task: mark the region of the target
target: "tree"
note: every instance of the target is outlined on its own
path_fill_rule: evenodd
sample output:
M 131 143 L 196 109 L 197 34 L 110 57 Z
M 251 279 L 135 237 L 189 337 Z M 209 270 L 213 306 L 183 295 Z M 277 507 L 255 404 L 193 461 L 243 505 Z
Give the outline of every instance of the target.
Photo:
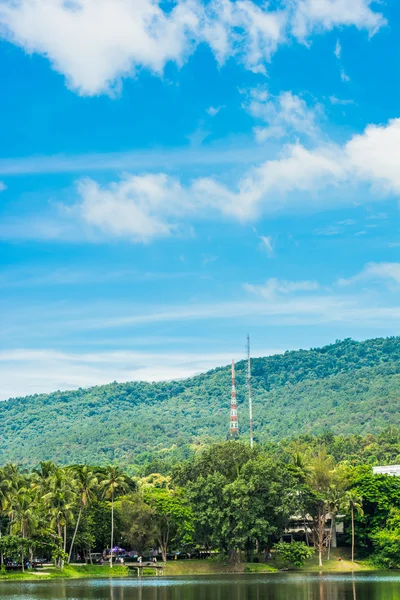
M 110 560 L 110 567 L 114 566 L 113 565 L 112 559 L 113 557 L 114 531 L 114 501 L 117 494 L 122 493 L 128 490 L 132 483 L 125 474 L 121 471 L 119 467 L 113 465 L 109 465 L 106 470 L 105 475 L 100 484 L 100 486 L 103 491 L 104 496 L 111 501 L 111 537 Z
M 314 553 L 313 549 L 309 547 L 303 542 L 298 542 L 294 541 L 290 543 L 281 542 L 274 545 L 273 548 L 277 555 L 282 558 L 286 566 L 290 567 L 301 568 L 307 559 L 312 557 Z
M 64 554 L 58 553 L 58 563 L 61 570 L 63 567 L 67 544 L 67 526 L 73 519 L 73 508 L 76 498 L 75 485 L 76 483 L 71 470 L 61 468 L 57 467 L 49 476 L 46 486 L 48 490 L 43 496 L 43 500 L 48 508 L 50 519 L 50 525 L 56 529 L 56 534 L 58 538 L 58 542 Z
M 352 561 L 354 564 L 355 531 L 354 522 L 354 515 L 356 511 L 359 516 L 363 516 L 362 501 L 362 497 L 358 495 L 355 490 L 350 490 L 345 494 L 344 503 L 344 507 L 346 511 L 350 513 L 351 517 L 352 537 Z
M 355 546 L 358 553 L 362 556 L 367 556 L 374 551 L 372 536 L 377 530 L 386 528 L 387 522 L 391 515 L 392 508 L 400 506 L 400 478 L 383 475 L 373 475 L 369 466 L 363 466 L 357 468 L 352 484 L 352 488 L 359 497 L 362 497 L 362 502 L 363 514 L 359 514 L 356 510 L 354 516 L 355 540 Z
M 192 461 L 175 469 L 174 478 L 184 485 L 195 516 L 195 539 L 203 544 L 210 544 L 219 549 L 228 556 L 231 562 L 240 561 L 240 552 L 245 550 L 248 556 L 261 544 L 266 543 L 270 536 L 279 535 L 285 528 L 291 515 L 299 508 L 296 478 L 287 466 L 264 455 L 258 450 L 251 451 L 248 445 L 238 441 L 212 445 Z
M 380 567 L 392 569 L 398 569 L 400 566 L 400 510 L 397 508 L 392 508 L 390 515 L 387 521 L 386 527 L 382 529 L 378 529 L 370 535 L 373 542 L 374 548 L 373 561 Z
M 21 488 L 11 496 L 10 503 L 10 515 L 12 522 L 12 534 L 18 534 L 21 538 L 21 559 L 22 569 L 24 572 L 24 560 L 25 550 L 29 535 L 34 530 L 38 523 L 37 507 L 36 506 L 31 491 L 25 488 Z
M 2 525 L 1 519 L 5 513 L 5 511 L 8 505 L 10 494 L 11 486 L 11 482 L 9 478 L 5 475 L 4 469 L 0 469 L 0 541 L 3 534 L 1 525 Z M 4 560 L 3 557 L 3 552 L 0 548 L 0 566 L 3 567 Z
M 131 547 L 136 549 L 141 554 L 147 549 L 155 544 L 158 538 L 157 533 L 158 533 L 155 518 L 155 508 L 146 503 L 144 498 L 143 491 L 141 491 L 122 497 L 115 505 L 118 512 L 121 525 L 121 533 L 124 539 Z
M 310 510 L 313 517 L 313 531 L 314 543 L 318 551 L 319 566 L 322 567 L 322 559 L 323 551 L 327 541 L 326 521 L 329 508 L 329 491 L 332 481 L 332 476 L 334 464 L 333 458 L 327 454 L 326 446 L 320 446 L 315 454 L 310 461 L 311 473 L 309 480 L 309 484 L 312 491 L 313 498 L 310 506 Z
M 76 524 L 68 555 L 68 562 L 70 562 L 73 549 L 81 518 L 82 514 L 82 511 L 87 509 L 89 503 L 94 496 L 98 486 L 98 478 L 91 468 L 85 465 L 86 466 L 77 466 L 73 468 L 76 484 L 76 493 L 78 497 L 79 506 L 79 510 L 76 522 Z
M 335 548 L 337 547 L 336 528 L 336 517 L 343 505 L 344 499 L 344 492 L 336 487 L 332 486 L 329 488 L 327 496 L 329 512 L 331 519 L 330 533 L 328 543 L 328 559 L 329 561 L 331 547 Z
M 167 556 L 167 550 L 170 542 L 181 543 L 185 544 L 190 542 L 192 538 L 193 528 L 193 514 L 182 489 L 178 488 L 174 489 L 151 487 L 146 487 L 143 491 L 145 501 L 153 510 L 153 517 L 154 529 L 157 541 L 161 549 L 162 558 L 165 563 Z

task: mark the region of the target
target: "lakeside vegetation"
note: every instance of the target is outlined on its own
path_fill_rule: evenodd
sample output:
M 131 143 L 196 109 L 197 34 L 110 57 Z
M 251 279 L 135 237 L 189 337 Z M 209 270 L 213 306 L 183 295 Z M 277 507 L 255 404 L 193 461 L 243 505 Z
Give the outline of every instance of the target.
M 15 462 L 29 468 L 46 459 L 63 465 L 80 463 L 104 465 L 115 462 L 129 470 L 130 474 L 139 474 L 152 459 L 171 463 L 194 456 L 197 449 L 225 439 L 230 395 L 230 368 L 225 366 L 186 380 L 160 383 L 114 383 L 85 390 L 58 392 L 8 400 L 0 403 L 0 429 L 2 433 L 0 464 Z M 338 445 L 348 446 L 347 436 L 352 436 L 352 455 L 360 456 L 359 445 L 372 446 L 368 433 L 380 434 L 389 424 L 400 426 L 398 403 L 400 396 L 400 337 L 357 342 L 349 339 L 323 348 L 286 353 L 252 360 L 255 433 L 257 441 L 261 445 L 284 438 L 310 434 L 321 434 L 327 430 L 339 437 Z M 243 360 L 237 364 L 237 385 L 240 430 L 244 437 L 248 431 L 248 415 L 246 397 L 246 364 Z M 375 460 L 386 460 L 386 453 L 380 448 L 385 439 L 380 438 L 368 455 L 360 448 L 367 463 L 373 464 Z M 397 435 L 396 450 L 393 443 L 388 454 L 391 461 L 400 454 L 400 441 Z
M 302 438 L 251 449 L 247 443 L 236 441 L 221 442 L 206 447 L 186 461 L 179 461 L 160 472 L 154 472 L 151 462 L 142 476 L 133 478 L 113 464 L 105 468 L 82 465 L 61 467 L 47 461 L 29 472 L 7 463 L 0 471 L 0 543 L 1 565 L 11 562 L 26 566 L 39 556 L 52 560 L 59 570 L 47 574 L 56 576 L 66 568 L 65 576 L 74 576 L 74 569 L 82 569 L 79 576 L 92 576 L 98 568 L 124 575 L 120 565 L 76 567 L 68 563 L 80 558 L 90 562 L 91 553 L 104 551 L 116 544 L 127 550 L 134 549 L 146 558 L 151 548 L 159 548 L 163 562 L 178 551 L 194 558 L 199 551 L 211 553 L 213 557 L 197 562 L 227 566 L 249 572 L 272 570 L 276 568 L 333 568 L 332 557 L 339 556 L 334 549 L 338 522 L 344 521 L 344 533 L 340 541 L 345 547 L 339 551 L 355 569 L 359 568 L 354 561 L 364 561 L 364 567 L 400 568 L 400 478 L 373 474 L 370 466 L 357 459 L 335 458 L 345 452 L 345 439 L 326 434 L 315 438 Z M 292 529 L 294 516 L 297 524 L 308 521 L 309 529 L 303 542 L 281 544 L 281 536 Z M 386 434 L 387 443 L 399 433 L 388 430 Z M 352 449 L 353 439 L 348 438 L 348 450 Z M 344 561 L 337 569 L 346 569 Z

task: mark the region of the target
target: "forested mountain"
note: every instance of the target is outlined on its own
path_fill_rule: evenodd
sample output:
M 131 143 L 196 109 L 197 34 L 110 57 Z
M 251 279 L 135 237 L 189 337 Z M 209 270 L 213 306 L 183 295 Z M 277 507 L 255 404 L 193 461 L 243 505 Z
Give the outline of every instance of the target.
M 48 459 L 65 464 L 79 463 L 102 464 L 115 460 L 126 465 L 142 464 L 154 458 L 183 458 L 194 448 L 212 440 L 225 440 L 228 425 L 231 383 L 228 365 L 186 380 L 161 383 L 116 383 L 91 388 L 11 399 L 0 404 L 0 464 L 11 461 L 31 466 Z M 284 354 L 252 360 L 255 436 L 260 443 L 310 433 L 317 434 L 329 430 L 337 435 L 377 433 L 389 425 L 400 426 L 400 337 L 357 342 L 349 339 L 318 349 L 291 351 Z M 248 412 L 246 392 L 246 365 L 243 360 L 237 364 L 237 386 L 239 405 L 239 424 L 243 437 L 248 433 Z

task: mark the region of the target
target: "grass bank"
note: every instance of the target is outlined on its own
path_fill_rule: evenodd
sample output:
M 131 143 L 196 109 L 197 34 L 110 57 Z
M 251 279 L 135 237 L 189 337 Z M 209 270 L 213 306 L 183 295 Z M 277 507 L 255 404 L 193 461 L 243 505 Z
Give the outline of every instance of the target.
M 185 576 L 252 573 L 274 573 L 282 569 L 284 565 L 278 561 L 254 563 L 242 563 L 234 565 L 225 562 L 207 559 L 209 560 L 192 560 L 170 561 L 166 565 L 164 575 L 169 576 Z M 50 567 L 35 571 L 0 574 L 0 580 L 25 580 L 54 579 L 70 579 L 124 577 L 137 575 L 125 566 L 115 564 L 112 569 L 108 566 L 86 565 L 67 565 L 63 571 Z M 324 559 L 322 570 L 319 566 L 317 554 L 307 561 L 303 568 L 296 570 L 303 572 L 313 572 L 338 573 L 377 570 L 374 566 L 367 561 L 357 561 L 352 563 L 347 549 L 332 549 L 330 560 Z M 144 575 L 154 576 L 154 572 L 145 570 Z
M 82 565 L 76 566 L 66 565 L 62 571 L 53 567 L 46 567 L 36 570 L 29 570 L 24 572 L 7 572 L 4 574 L 0 573 L 0 581 L 15 580 L 27 580 L 31 581 L 35 580 L 58 579 L 72 579 L 95 578 L 126 577 L 130 575 L 128 567 L 120 565 L 114 565 L 112 569 L 108 566 L 94 565 Z
M 263 572 L 268 573 L 277 571 L 277 568 L 265 563 L 249 563 L 231 564 L 220 561 L 212 560 L 183 560 L 179 561 L 172 561 L 167 563 L 165 569 L 165 575 L 169 576 L 192 575 L 221 574 L 255 572 Z

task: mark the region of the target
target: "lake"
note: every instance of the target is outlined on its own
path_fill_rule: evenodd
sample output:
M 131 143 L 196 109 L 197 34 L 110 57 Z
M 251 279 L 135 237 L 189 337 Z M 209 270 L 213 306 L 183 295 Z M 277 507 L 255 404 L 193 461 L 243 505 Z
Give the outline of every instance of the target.
M 162 577 L 156 578 L 105 580 L 105 579 L 25 582 L 12 581 L 0 583 L 0 600 L 348 600 L 400 600 L 400 574 L 376 573 L 360 574 L 334 574 L 322 576 L 315 574 L 290 573 L 269 575 L 243 575 L 203 576 L 174 578 Z

